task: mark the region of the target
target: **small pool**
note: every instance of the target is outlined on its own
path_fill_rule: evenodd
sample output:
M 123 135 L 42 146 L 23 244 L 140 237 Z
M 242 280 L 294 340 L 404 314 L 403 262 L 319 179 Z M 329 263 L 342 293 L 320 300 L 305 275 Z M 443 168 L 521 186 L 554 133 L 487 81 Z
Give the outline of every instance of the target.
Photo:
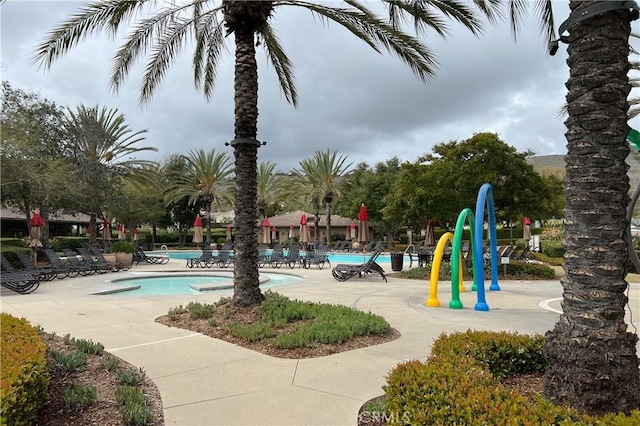
M 233 280 L 232 276 L 181 274 L 173 275 L 149 276 L 125 279 L 119 279 L 110 281 L 117 287 L 97 294 L 101 295 L 124 296 L 156 296 L 177 295 L 202 294 L 213 291 L 221 291 L 233 289 Z M 263 289 L 292 284 L 300 282 L 301 278 L 297 276 L 285 274 L 260 274 L 260 288 Z
M 366 262 L 372 254 L 367 252 L 365 255 L 353 253 L 329 253 L 329 259 L 332 265 L 341 263 L 346 264 L 358 264 Z M 158 251 L 152 252 L 148 252 L 149 255 L 168 255 L 172 259 L 176 259 L 185 260 L 189 258 L 198 258 L 203 252 L 196 250 L 183 250 L 181 251 L 176 251 L 162 252 Z M 382 263 L 390 263 L 390 255 L 387 253 L 380 255 L 375 262 Z M 405 261 L 409 262 L 409 256 L 405 255 Z

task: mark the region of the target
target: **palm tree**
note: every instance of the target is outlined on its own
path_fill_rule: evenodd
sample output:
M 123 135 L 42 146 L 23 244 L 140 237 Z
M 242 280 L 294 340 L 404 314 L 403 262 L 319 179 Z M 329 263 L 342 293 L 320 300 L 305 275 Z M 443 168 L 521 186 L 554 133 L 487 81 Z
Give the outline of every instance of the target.
M 158 151 L 153 147 L 138 147 L 138 143 L 144 141 L 146 130 L 134 131 L 126 124 L 124 115 L 118 112 L 118 110 L 80 105 L 75 111 L 68 108 L 64 122 L 64 129 L 67 133 L 70 145 L 70 160 L 73 166 L 74 176 L 82 191 L 75 200 L 78 204 L 78 210 L 90 215 L 90 242 L 95 242 L 96 219 L 117 195 L 117 189 L 123 177 L 134 178 L 144 176 L 146 167 L 152 167 L 155 163 L 151 161 L 136 159 L 133 155 L 148 151 Z
M 568 152 L 566 156 L 565 263 L 565 277 L 561 281 L 563 288 L 563 313 L 552 331 L 547 333 L 544 351 L 549 364 L 544 383 L 545 394 L 561 403 L 566 403 L 583 410 L 596 412 L 625 411 L 640 407 L 640 383 L 639 362 L 636 352 L 637 334 L 627 332 L 628 326 L 625 321 L 625 307 L 628 303 L 625 264 L 627 257 L 627 245 L 623 237 L 629 225 L 626 219 L 629 185 L 626 160 L 630 149 L 625 139 L 630 129 L 627 123 L 629 104 L 627 99 L 631 86 L 628 78 L 630 22 L 638 17 L 638 10 L 633 11 L 634 2 L 595 2 L 570 0 L 571 14 L 565 25 L 569 34 L 560 39 L 568 44 L 570 76 L 568 80 L 566 134 Z M 553 40 L 552 3 L 541 1 L 536 4 L 542 14 L 546 35 Z M 515 29 L 525 2 L 512 2 L 517 13 L 512 14 Z
M 340 187 L 341 183 L 348 174 L 351 163 L 345 164 L 347 157 L 342 155 L 338 156 L 337 150 L 328 150 L 324 151 L 315 151 L 312 158 L 301 160 L 299 169 L 294 169 L 292 172 L 297 187 L 295 190 L 297 193 L 304 194 L 310 199 L 315 215 L 316 242 L 318 242 L 318 223 L 320 200 L 325 203 L 327 219 L 325 224 L 327 237 L 327 245 L 331 245 L 331 237 L 330 233 L 331 225 L 331 204 L 334 198 L 340 196 Z
M 275 163 L 268 161 L 259 163 L 257 175 L 257 201 L 258 211 L 260 216 L 269 216 L 269 208 L 274 206 L 281 201 L 281 196 L 286 175 L 275 171 L 276 165 Z
M 284 6 L 302 7 L 326 22 L 331 21 L 343 26 L 378 52 L 384 49 L 398 56 L 422 81 L 428 81 L 435 73 L 435 56 L 415 37 L 400 28 L 409 20 L 413 21 L 416 32 L 423 33 L 429 28 L 444 37 L 449 30 L 443 17 L 458 22 L 475 34 L 481 34 L 479 13 L 495 21 L 497 3 L 474 1 L 475 8 L 463 1 L 383 1 L 389 10 L 389 20 L 381 19 L 359 0 L 350 0 L 345 7 L 318 4 L 304 0 L 242 1 L 241 0 L 192 0 L 163 6 L 163 8 L 155 11 L 150 16 L 137 21 L 126 41 L 117 52 L 110 82 L 114 90 L 118 90 L 136 59 L 150 51 L 150 59 L 143 77 L 139 100 L 148 102 L 178 53 L 192 36 L 196 47 L 193 55 L 194 80 L 197 88 L 202 88 L 207 99 L 212 95 L 217 71 L 226 36 L 233 34 L 235 43 L 235 136 L 232 142 L 236 169 L 235 218 L 237 228 L 233 304 L 250 305 L 260 303 L 263 297 L 259 288 L 257 240 L 253 232 L 256 221 L 257 149 L 262 144 L 257 139 L 258 72 L 256 59 L 256 39 L 264 48 L 274 68 L 287 101 L 295 105 L 298 97 L 294 83 L 292 65 L 282 47 L 270 22 L 277 9 Z M 36 50 L 36 59 L 47 68 L 88 35 L 103 29 L 111 36 L 138 15 L 149 16 L 146 0 L 93 1 L 49 33 L 45 41 Z
M 169 187 L 165 193 L 164 198 L 166 203 L 176 203 L 187 196 L 190 205 L 194 205 L 201 200 L 207 212 L 207 244 L 211 244 L 211 207 L 213 203 L 219 207 L 232 203 L 231 181 L 229 178 L 233 172 L 231 161 L 226 153 L 218 152 L 214 149 L 208 152 L 200 149 L 192 151 L 189 155 L 184 157 L 184 169 L 177 173 L 168 172 Z

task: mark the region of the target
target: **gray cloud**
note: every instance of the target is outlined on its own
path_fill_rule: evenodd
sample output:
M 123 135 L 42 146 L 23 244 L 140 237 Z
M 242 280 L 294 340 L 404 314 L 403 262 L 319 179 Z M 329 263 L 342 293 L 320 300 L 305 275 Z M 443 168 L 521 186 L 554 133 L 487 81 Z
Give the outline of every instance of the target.
M 259 50 L 259 139 L 269 143 L 259 151 L 259 161 L 275 161 L 281 170 L 289 170 L 318 149 L 336 149 L 354 163 L 383 161 L 395 156 L 411 162 L 437 143 L 465 139 L 482 130 L 498 132 L 505 141 L 521 150 L 531 149 L 541 155 L 565 153 L 564 126 L 556 114 L 564 101 L 567 73 L 565 45 L 561 47 L 556 57 L 548 57 L 534 16 L 515 43 L 506 24 L 487 28 L 483 36 L 477 38 L 452 23 L 452 36 L 445 41 L 431 33 L 425 36 L 439 63 L 437 75 L 430 84 L 423 84 L 395 56 L 378 54 L 337 25 L 323 26 L 303 10 L 277 10 L 274 23 L 281 41 L 294 64 L 300 100 L 298 109 L 288 105 L 281 94 L 275 73 Z M 213 100 L 207 103 L 193 87 L 189 48 L 183 52 L 148 106 L 139 108 L 138 91 L 145 61 L 136 66 L 117 96 L 109 91 L 108 82 L 112 56 L 121 40 L 110 40 L 101 35 L 89 38 L 45 72 L 30 64 L 35 47 L 45 34 L 79 7 L 79 2 L 8 1 L 0 8 L 3 78 L 20 88 L 37 92 L 63 105 L 73 108 L 79 103 L 104 105 L 121 109 L 133 129 L 149 129 L 148 142 L 159 148 L 159 153 L 151 158 L 160 159 L 171 153 L 184 153 L 196 148 L 231 150 L 223 144 L 233 138 L 233 56 L 231 51 L 222 62 Z M 559 1 L 556 5 L 557 24 L 567 16 L 568 7 Z

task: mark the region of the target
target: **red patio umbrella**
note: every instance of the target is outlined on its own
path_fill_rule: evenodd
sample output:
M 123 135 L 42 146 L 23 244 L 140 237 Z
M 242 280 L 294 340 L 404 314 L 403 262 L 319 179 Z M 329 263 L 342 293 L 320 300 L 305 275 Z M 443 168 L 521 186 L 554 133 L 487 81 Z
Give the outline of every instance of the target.
M 293 240 L 294 236 L 294 228 L 293 224 L 290 224 L 288 237 L 290 242 Z
M 198 215 L 197 215 L 193 224 L 194 228 L 193 243 L 198 244 L 203 243 L 203 235 L 202 222 L 202 218 Z
M 366 245 L 371 239 L 368 221 L 368 213 L 366 207 L 364 203 L 362 203 L 359 213 L 358 218 L 359 221 L 358 240 L 362 246 L 363 256 L 364 256 Z
M 139 232 L 137 228 L 134 230 L 133 241 L 138 241 L 139 236 Z
M 227 241 L 231 241 L 232 239 L 232 230 L 231 226 L 227 226 L 226 231 L 226 237 Z
M 124 226 L 123 224 L 119 224 L 118 227 L 118 239 L 121 240 L 125 239 L 125 235 Z
M 271 242 L 270 239 L 270 225 L 267 217 L 265 217 L 262 222 L 262 244 L 268 244 Z
M 276 227 L 274 225 L 271 229 L 271 237 L 272 241 L 274 241 L 278 240 L 278 232 Z
M 37 210 L 32 216 L 29 222 L 30 228 L 30 239 L 29 246 L 32 250 L 33 254 L 34 262 L 35 265 L 37 258 L 37 252 L 38 248 L 44 247 L 41 241 L 42 233 L 42 227 L 46 224 Z
M 355 240 L 356 238 L 356 225 L 354 221 L 352 219 L 352 223 L 350 225 L 350 240 Z
M 307 218 L 305 214 L 304 213 L 301 217 L 300 222 L 300 242 L 304 244 L 306 244 L 309 240 L 309 233 L 307 223 Z

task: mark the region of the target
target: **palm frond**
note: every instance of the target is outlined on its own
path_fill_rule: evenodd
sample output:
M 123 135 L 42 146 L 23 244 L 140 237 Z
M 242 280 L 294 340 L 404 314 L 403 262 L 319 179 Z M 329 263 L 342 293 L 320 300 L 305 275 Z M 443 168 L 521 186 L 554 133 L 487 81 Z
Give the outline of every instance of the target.
M 84 5 L 82 9 L 76 13 L 68 20 L 48 33 L 44 41 L 37 46 L 36 51 L 32 59 L 32 63 L 38 63 L 46 69 L 50 68 L 54 61 L 64 55 L 86 37 L 100 31 L 104 31 L 110 35 L 114 35 L 122 22 L 130 19 L 136 11 L 141 9 L 145 4 L 156 0 L 106 0 Z
M 556 39 L 555 26 L 553 11 L 553 0 L 538 0 L 535 6 L 536 12 L 539 16 L 541 32 L 545 37 L 545 42 L 548 43 Z
M 393 28 L 400 29 L 399 24 L 413 18 L 413 22 L 414 28 L 417 34 L 423 34 L 427 28 L 431 28 L 442 36 L 449 34 L 449 29 L 446 24 L 446 20 L 432 13 L 429 9 L 437 9 L 443 17 L 459 22 L 474 34 L 477 35 L 482 32 L 482 26 L 475 12 L 463 2 L 459 1 L 423 0 L 415 0 L 411 1 L 401 0 L 384 0 L 388 5 L 390 12 L 390 18 L 394 16 L 397 21 L 399 15 L 407 14 L 397 22 L 391 21 Z M 490 16 L 493 16 L 492 7 L 486 6 L 480 10 L 484 12 L 486 10 L 490 12 Z M 358 0 L 351 0 L 355 3 Z M 392 8 L 397 10 L 392 12 Z
M 267 52 L 269 60 L 274 67 L 279 80 L 281 89 L 285 96 L 285 99 L 293 105 L 297 106 L 298 95 L 295 85 L 293 74 L 293 65 L 284 51 L 271 25 L 267 23 L 263 28 L 261 32 L 264 42 L 264 46 Z
M 203 88 L 206 100 L 211 98 L 214 89 L 217 75 L 217 67 L 222 53 L 226 48 L 224 36 L 224 29 L 222 23 L 218 20 L 217 13 L 220 9 L 214 9 L 202 15 L 199 15 L 195 26 L 195 36 L 196 44 L 193 56 L 194 80 L 196 89 Z
M 436 60 L 433 54 L 415 38 L 400 30 L 396 30 L 389 24 L 374 16 L 359 10 L 351 10 L 340 8 L 334 8 L 303 1 L 291 0 L 277 1 L 277 5 L 287 5 L 305 8 L 321 19 L 338 23 L 366 43 L 376 51 L 380 53 L 380 47 L 384 47 L 388 51 L 395 54 L 410 68 L 415 75 L 423 81 L 429 81 L 435 73 Z
M 527 14 L 527 0 L 508 0 L 508 12 L 510 28 L 515 40 L 517 36 L 522 25 L 522 21 L 523 21 Z
M 202 2 L 208 0 L 198 0 L 193 3 L 178 7 L 174 6 L 165 8 L 161 10 L 156 14 L 149 18 L 141 20 L 129 34 L 124 44 L 119 48 L 114 57 L 111 72 L 110 85 L 113 92 L 117 91 L 124 80 L 136 58 L 143 54 L 150 46 L 153 42 L 154 34 L 160 32 L 162 34 L 180 12 L 192 6 L 194 10 L 198 10 Z

